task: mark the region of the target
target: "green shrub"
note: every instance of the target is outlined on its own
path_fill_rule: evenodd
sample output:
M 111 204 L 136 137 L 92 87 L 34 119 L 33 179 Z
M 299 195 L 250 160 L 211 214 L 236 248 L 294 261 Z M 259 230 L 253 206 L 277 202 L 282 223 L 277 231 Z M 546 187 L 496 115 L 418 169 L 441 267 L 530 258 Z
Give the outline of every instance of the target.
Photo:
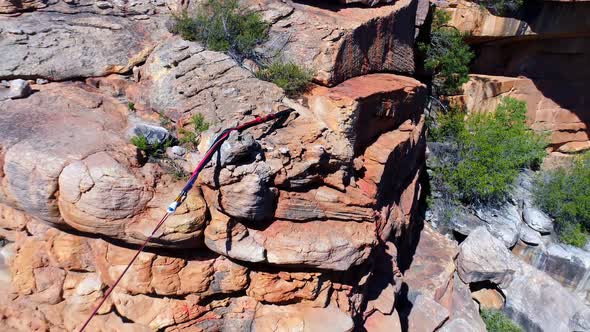
M 136 146 L 138 150 L 144 152 L 147 157 L 160 158 L 167 148 L 173 145 L 174 141 L 173 139 L 168 139 L 163 142 L 154 144 L 150 144 L 147 138 L 143 135 L 139 135 L 131 137 L 131 143 Z
M 581 248 L 585 246 L 588 240 L 587 231 L 583 228 L 581 224 L 576 224 L 564 222 L 559 222 L 557 227 L 559 240 L 563 243 Z
M 256 77 L 263 80 L 271 82 L 282 88 L 287 95 L 295 95 L 305 91 L 308 87 L 313 77 L 313 73 L 309 70 L 301 67 L 293 63 L 285 63 L 278 61 L 276 61 L 267 67 L 260 70 L 256 73 Z
M 144 135 L 140 135 L 138 136 L 133 136 L 131 139 L 131 143 L 135 146 L 140 150 L 142 151 L 146 151 L 150 148 L 150 144 L 149 144 L 147 139 Z
M 182 38 L 203 43 L 207 48 L 216 51 L 227 52 L 239 61 L 252 56 L 255 46 L 267 38 L 268 24 L 262 20 L 261 15 L 250 10 L 240 7 L 237 0 L 208 0 L 199 6 L 194 16 L 185 11 L 173 16 L 174 24 L 172 32 L 180 34 Z
M 442 112 L 437 115 L 435 119 L 430 119 L 429 121 L 428 136 L 430 141 L 439 141 L 452 140 L 456 139 L 465 128 L 464 122 L 465 114 L 461 109 L 455 107 L 451 107 L 448 112 Z
M 558 233 L 561 240 L 566 243 L 580 247 L 585 246 L 587 238 L 586 234 L 590 227 L 590 153 L 586 153 L 578 158 L 569 169 L 562 168 L 548 172 L 542 177 L 538 181 L 534 191 L 536 203 L 545 211 L 555 218 Z
M 136 108 L 134 103 L 132 102 L 128 102 L 127 105 L 128 109 L 132 111 L 136 111 Z
M 208 0 L 198 7 L 194 15 L 184 11 L 173 16 L 174 25 L 171 32 L 181 35 L 184 39 L 201 42 L 209 49 L 228 53 L 233 58 L 239 62 L 247 58 L 261 60 L 256 62 L 262 67 L 255 75 L 260 79 L 272 82 L 284 89 L 288 95 L 295 95 L 305 90 L 311 81 L 313 74 L 310 70 L 300 67 L 293 63 L 274 62 L 269 65 L 261 64 L 262 60 L 255 53 L 254 48 L 267 39 L 269 24 L 263 21 L 260 14 L 241 7 L 237 0 Z
M 200 134 L 201 133 L 209 129 L 210 124 L 206 122 L 205 118 L 204 117 L 201 113 L 195 113 L 191 118 L 191 123 L 194 127 L 195 132 Z
M 169 130 L 171 130 L 172 126 L 172 121 L 167 117 L 163 111 L 158 112 L 158 113 L 160 121 L 160 125 L 165 128 Z
M 198 144 L 198 137 L 196 133 L 192 131 L 187 130 L 183 128 L 182 127 L 179 131 L 179 142 L 183 145 L 187 145 L 191 148 L 195 148 Z
M 181 135 L 179 139 L 180 143 L 184 145 L 188 145 L 189 147 L 194 148 L 198 145 L 201 133 L 209 129 L 210 124 L 206 121 L 203 115 L 199 113 L 192 115 L 190 122 L 194 127 L 194 131 L 190 131 L 183 128 L 179 129 L 179 134 Z
M 450 191 L 452 196 L 464 203 L 470 204 L 499 202 L 503 200 L 518 174 L 521 168 L 538 166 L 545 154 L 544 148 L 546 144 L 543 136 L 536 134 L 526 126 L 526 103 L 510 98 L 504 98 L 495 112 L 481 113 L 469 115 L 464 121 L 460 113 L 450 115 L 444 120 L 449 122 L 443 125 L 447 133 L 454 136 L 446 139 L 455 147 L 454 156 L 447 156 L 442 168 L 437 170 L 437 176 L 441 178 L 440 182 Z
M 450 13 L 443 10 L 435 10 L 435 11 L 433 15 L 432 25 L 431 23 L 432 30 L 437 30 L 446 26 L 450 21 L 452 17 Z
M 513 321 L 500 311 L 483 309 L 481 312 L 481 316 L 486 326 L 487 332 L 523 332 L 523 329 L 513 322 Z
M 419 43 L 418 48 L 425 56 L 425 60 L 424 65 L 426 69 L 433 72 L 433 84 L 438 94 L 445 95 L 449 95 L 456 94 L 464 83 L 469 80 L 469 64 L 475 55 L 464 41 L 464 34 L 452 27 L 446 26 L 451 16 L 443 11 L 437 10 L 434 16 L 430 44 Z

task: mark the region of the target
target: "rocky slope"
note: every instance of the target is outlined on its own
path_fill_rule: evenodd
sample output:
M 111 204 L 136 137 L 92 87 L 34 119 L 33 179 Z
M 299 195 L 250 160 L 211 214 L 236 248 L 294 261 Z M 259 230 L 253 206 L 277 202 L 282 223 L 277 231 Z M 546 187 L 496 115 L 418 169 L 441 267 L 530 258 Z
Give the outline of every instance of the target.
M 89 326 L 91 331 L 241 331 L 246 330 L 347 331 L 364 326 L 371 331 L 389 330 L 391 323 L 401 325 L 394 300 L 401 287 L 398 252 L 411 243 L 421 189 L 418 180 L 424 161 L 424 85 L 409 76 L 414 72 L 414 38 L 429 9 L 422 1 L 406 0 L 377 7 L 307 4 L 270 1 L 243 1 L 272 24 L 270 41 L 259 49 L 265 55 L 284 39 L 284 58 L 314 67 L 318 84 L 300 100 L 288 99 L 277 85 L 258 80 L 228 56 L 171 35 L 166 28 L 171 13 L 191 4 L 184 1 L 53 1 L 0 2 L 0 79 L 7 80 L 0 89 L 0 223 L 3 245 L 0 258 L 2 285 L 0 324 L 4 330 L 33 331 L 76 330 L 130 259 L 137 244 L 147 237 L 167 205 L 183 185 L 182 173 L 193 169 L 211 140 L 221 129 L 269 112 L 283 103 L 297 111 L 284 121 L 262 125 L 240 135 L 232 135 L 210 167 L 206 168 L 183 207 L 165 224 Z M 188 119 L 199 113 L 213 126 L 203 135 L 198 149 L 169 148 L 166 158 L 149 159 L 128 142 L 133 135 L 142 134 L 154 141 L 162 141 L 182 128 L 193 130 Z M 442 325 L 448 317 L 442 317 L 432 328 Z M 425 295 L 423 302 L 436 303 Z

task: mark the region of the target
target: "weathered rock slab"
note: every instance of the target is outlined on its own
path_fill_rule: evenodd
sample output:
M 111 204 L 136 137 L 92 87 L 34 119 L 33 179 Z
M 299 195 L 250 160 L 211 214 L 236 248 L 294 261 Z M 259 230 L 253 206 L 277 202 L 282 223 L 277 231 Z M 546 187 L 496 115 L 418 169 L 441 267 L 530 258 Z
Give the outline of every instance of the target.
M 418 295 L 414 301 L 413 301 L 411 310 L 408 316 L 408 331 L 425 332 L 433 331 L 437 330 L 449 316 L 449 313 L 447 309 L 438 303 L 426 296 L 422 295 Z
M 482 207 L 475 210 L 476 216 L 486 223 L 486 226 L 489 232 L 502 241 L 506 247 L 510 248 L 515 245 L 519 238 L 522 222 L 521 214 L 516 206 L 507 202 L 498 207 Z
M 334 307 L 318 308 L 295 306 L 260 305 L 256 311 L 256 316 L 253 323 L 253 330 L 259 332 L 276 331 L 278 327 L 279 329 L 307 332 L 317 331 L 338 332 L 347 332 L 352 331 L 354 326 L 351 318 L 340 310 Z
M 154 221 L 163 215 L 162 207 L 171 201 L 182 184 L 165 175 L 161 181 L 156 181 L 156 177 L 164 172 L 155 164 L 142 165 L 137 161 L 135 148 L 127 142 L 128 121 L 126 106 L 115 99 L 82 84 L 51 83 L 39 86 L 40 91 L 27 98 L 0 102 L 0 201 L 7 207 L 23 211 L 28 215 L 50 224 L 103 235 L 125 241 L 139 243 L 151 233 Z M 200 246 L 194 239 L 202 232 L 205 219 L 205 203 L 198 193 L 192 192 L 183 208 L 169 220 L 157 236 L 161 245 L 184 243 L 189 246 Z
M 0 21 L 0 78 L 22 77 L 27 78 L 46 78 L 52 80 L 61 80 L 94 76 L 102 76 L 112 73 L 124 73 L 130 71 L 133 66 L 143 61 L 155 45 L 154 39 L 166 32 L 156 19 L 149 19 L 145 21 L 135 21 L 116 16 L 90 14 L 86 13 L 64 14 L 56 12 L 26 13 L 16 17 L 3 17 Z
M 470 234 L 467 238 L 460 246 L 460 250 L 457 259 L 457 271 L 461 279 L 467 283 L 471 283 L 489 280 L 497 284 L 502 285 L 509 284 L 514 276 L 518 271 L 518 266 L 516 258 L 512 256 L 501 241 L 493 236 L 483 227 L 479 227 Z M 491 261 L 489 257 L 495 257 Z
M 546 331 L 563 331 L 586 330 L 590 328 L 590 310 L 579 297 L 565 288 L 546 274 L 521 261 L 511 254 L 500 241 L 496 239 L 484 228 L 478 228 L 462 243 L 458 260 L 458 273 L 465 282 L 473 282 L 489 280 L 498 285 L 506 297 L 506 301 L 504 311 L 514 320 L 527 330 Z
M 281 57 L 286 61 L 290 61 L 306 67 L 311 67 L 316 73 L 315 80 L 323 85 L 333 86 L 350 78 L 376 72 L 394 72 L 412 75 L 414 71 L 414 41 L 417 0 L 403 0 L 373 8 L 365 8 L 356 6 L 329 8 L 334 5 L 329 4 L 325 7 L 312 4 L 291 2 L 281 3 L 267 0 L 245 1 L 261 12 L 266 19 L 272 22 L 269 39 L 261 48 L 262 53 L 271 57 L 281 48 Z
M 419 241 L 412 259 L 411 267 L 404 274 L 404 281 L 408 285 L 410 292 L 417 292 L 437 301 L 441 299 L 453 277 L 455 266 L 454 260 L 458 253 L 458 247 L 455 242 L 438 233 L 426 223 L 420 234 Z

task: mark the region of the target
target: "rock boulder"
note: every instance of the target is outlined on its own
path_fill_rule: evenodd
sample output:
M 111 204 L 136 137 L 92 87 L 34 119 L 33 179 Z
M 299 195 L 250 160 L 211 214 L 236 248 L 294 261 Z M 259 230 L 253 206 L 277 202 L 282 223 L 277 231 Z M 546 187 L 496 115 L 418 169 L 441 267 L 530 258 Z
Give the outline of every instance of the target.
M 490 281 L 498 285 L 506 297 L 506 301 L 504 311 L 514 320 L 527 330 L 550 331 L 563 331 L 584 330 L 589 328 L 590 318 L 590 310 L 577 295 L 573 294 L 546 274 L 521 261 L 511 254 L 500 241 L 496 239 L 484 228 L 478 228 L 462 243 L 458 259 L 458 271 L 461 279 L 467 282 Z

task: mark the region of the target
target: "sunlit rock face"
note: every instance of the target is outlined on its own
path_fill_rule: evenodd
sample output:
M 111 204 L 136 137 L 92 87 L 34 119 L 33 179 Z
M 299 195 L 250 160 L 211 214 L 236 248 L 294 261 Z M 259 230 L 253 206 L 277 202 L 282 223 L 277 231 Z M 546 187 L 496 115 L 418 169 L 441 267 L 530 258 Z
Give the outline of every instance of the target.
M 0 288 L 0 327 L 7 331 L 54 330 L 77 330 L 144 241 L 184 183 L 186 173 L 192 171 L 220 130 L 272 112 L 282 105 L 296 110 L 287 118 L 232 134 L 204 171 L 183 205 L 166 221 L 89 325 L 89 331 L 191 331 L 244 330 L 349 331 L 362 326 L 382 326 L 387 321 L 402 326 L 393 304 L 401 286 L 396 245 L 407 238 L 414 226 L 421 189 L 418 179 L 424 162 L 424 84 L 408 76 L 414 73 L 414 36 L 423 23 L 428 7 L 417 17 L 418 1 L 343 3 L 325 4 L 247 0 L 241 4 L 257 11 L 271 24 L 269 41 L 256 50 L 267 55 L 286 35 L 291 35 L 282 52 L 284 59 L 304 65 L 315 72 L 314 85 L 298 99 L 287 98 L 278 86 L 260 80 L 226 54 L 215 52 L 171 34 L 166 27 L 171 13 L 196 4 L 184 1 L 28 1 L 0 3 L 0 80 L 29 79 L 29 93 L 0 100 Z M 190 118 L 200 113 L 210 125 L 194 146 L 170 148 L 158 156 L 148 156 L 129 142 L 141 132 L 151 143 L 164 142 L 184 129 L 193 130 Z

